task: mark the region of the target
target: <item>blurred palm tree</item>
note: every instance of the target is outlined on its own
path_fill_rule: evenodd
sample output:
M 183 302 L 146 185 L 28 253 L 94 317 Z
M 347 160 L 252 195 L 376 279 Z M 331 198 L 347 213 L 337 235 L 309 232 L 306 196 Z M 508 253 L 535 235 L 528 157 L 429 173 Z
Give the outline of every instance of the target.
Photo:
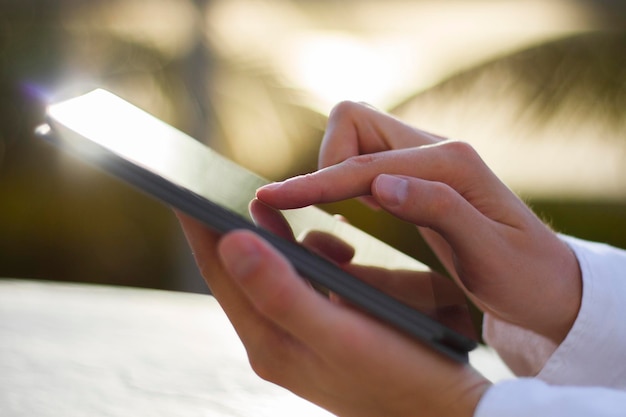
M 423 19 L 443 19 L 452 14 L 462 20 L 475 2 L 397 1 L 389 2 L 281 1 L 243 0 L 63 1 L 23 0 L 0 4 L 0 275 L 203 291 L 177 227 L 170 211 L 124 185 L 50 149 L 32 138 L 32 130 L 42 119 L 45 100 L 75 94 L 95 86 L 108 88 L 261 174 L 276 179 L 315 169 L 316 154 L 326 118 L 309 91 L 293 82 L 295 74 L 284 72 L 295 61 L 294 50 L 280 49 L 279 41 L 318 31 L 349 33 L 365 44 L 390 31 L 399 38 L 397 18 L 412 37 L 421 34 L 408 12 L 429 11 Z M 497 172 L 560 230 L 626 247 L 624 119 L 621 114 L 626 98 L 624 5 L 619 1 L 550 2 L 584 10 L 584 31 L 565 28 L 559 35 L 538 45 L 522 45 L 472 61 L 472 50 L 465 51 L 464 60 L 433 87 L 415 82 L 402 101 L 385 107 L 416 125 L 473 142 Z M 409 253 L 435 263 L 411 229 L 382 213 L 373 213 L 352 201 L 328 206 L 328 210 L 346 214 L 356 224 Z M 503 3 L 542 8 L 544 3 L 508 0 Z M 419 44 L 443 48 L 443 39 L 428 39 Z M 488 26 L 472 20 L 472 31 Z M 450 32 L 452 42 L 468 34 Z M 246 35 L 245 42 L 237 45 L 236 33 Z M 562 187 L 559 180 L 577 188 Z M 274 35 L 269 42 L 262 34 Z

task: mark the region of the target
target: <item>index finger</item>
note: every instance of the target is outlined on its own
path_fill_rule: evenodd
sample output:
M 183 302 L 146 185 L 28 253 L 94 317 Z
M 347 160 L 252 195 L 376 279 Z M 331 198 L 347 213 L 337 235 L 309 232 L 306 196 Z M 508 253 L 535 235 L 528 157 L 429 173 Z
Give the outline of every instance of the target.
M 373 181 L 381 174 L 400 175 L 446 184 L 474 205 L 486 205 L 487 201 L 479 200 L 506 200 L 511 192 L 489 169 L 471 146 L 461 142 L 445 141 L 433 145 L 401 150 L 396 150 L 352 157 L 338 164 L 320 170 L 311 174 L 295 177 L 280 183 L 275 183 L 261 188 L 256 192 L 259 199 L 279 209 L 288 209 L 333 202 L 361 196 L 371 195 Z

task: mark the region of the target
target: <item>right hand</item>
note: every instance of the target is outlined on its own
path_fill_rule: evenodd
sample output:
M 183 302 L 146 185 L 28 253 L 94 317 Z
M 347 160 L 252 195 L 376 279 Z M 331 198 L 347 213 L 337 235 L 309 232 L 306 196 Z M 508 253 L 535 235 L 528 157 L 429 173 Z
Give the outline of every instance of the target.
M 504 185 L 486 165 L 471 146 L 461 142 L 451 141 L 416 129 L 365 105 L 346 102 L 336 107 L 331 114 L 321 150 L 319 171 L 261 188 L 256 195 L 260 200 L 281 210 L 342 200 L 355 197 L 373 198 L 378 205 L 396 216 L 419 226 L 423 235 L 458 284 L 480 309 L 497 318 L 539 333 L 559 344 L 567 335 L 578 313 L 582 291 L 580 271 L 574 254 L 527 206 Z

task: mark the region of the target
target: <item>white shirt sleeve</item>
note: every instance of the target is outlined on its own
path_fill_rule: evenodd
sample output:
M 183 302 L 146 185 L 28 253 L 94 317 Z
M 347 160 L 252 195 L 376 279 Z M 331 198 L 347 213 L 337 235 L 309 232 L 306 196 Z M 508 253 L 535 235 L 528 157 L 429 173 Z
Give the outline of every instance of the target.
M 626 251 L 599 244 L 562 236 L 577 256 L 581 269 L 583 281 L 583 293 L 580 311 L 571 331 L 559 346 L 534 333 L 485 316 L 484 339 L 494 348 L 517 375 L 537 377 L 535 379 L 523 378 L 497 384 L 488 390 L 475 413 L 475 417 L 508 416 L 618 416 L 626 416 L 626 392 L 618 390 L 626 390 L 626 303 Z
M 474 417 L 624 417 L 626 413 L 626 392 L 612 389 L 596 387 L 579 387 L 551 386 L 542 381 L 532 378 L 520 378 L 520 379 L 502 382 L 491 387 L 482 398 L 475 412 Z

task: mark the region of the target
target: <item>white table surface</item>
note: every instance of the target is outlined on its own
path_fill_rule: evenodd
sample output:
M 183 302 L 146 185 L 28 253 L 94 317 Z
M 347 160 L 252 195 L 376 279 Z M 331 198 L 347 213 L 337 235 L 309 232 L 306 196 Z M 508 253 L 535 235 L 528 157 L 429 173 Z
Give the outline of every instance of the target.
M 0 280 L 0 415 L 6 417 L 88 416 L 93 417 L 140 416 L 162 416 L 271 417 L 290 416 L 305 417 L 328 416 L 326 412 L 286 391 L 257 377 L 249 367 L 243 347 L 216 301 L 210 296 L 153 290 L 21 280 Z M 470 355 L 472 363 L 493 379 L 509 377 L 508 372 L 488 350 L 480 349 Z

